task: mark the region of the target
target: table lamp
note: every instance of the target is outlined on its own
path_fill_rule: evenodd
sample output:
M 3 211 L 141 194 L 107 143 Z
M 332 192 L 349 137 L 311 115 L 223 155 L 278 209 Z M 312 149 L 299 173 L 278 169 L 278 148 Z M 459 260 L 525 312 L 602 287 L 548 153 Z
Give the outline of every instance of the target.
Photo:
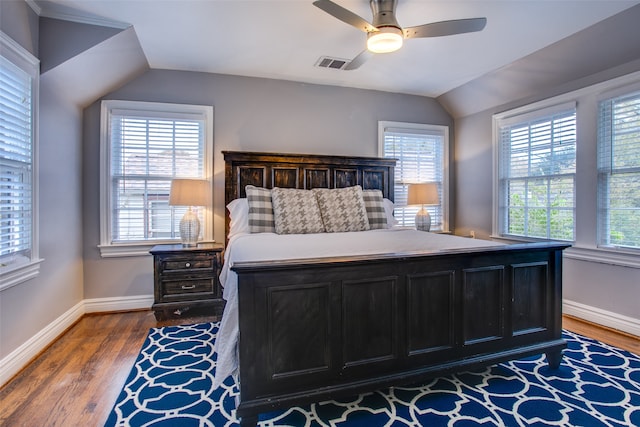
M 173 179 L 171 183 L 169 202 L 169 206 L 189 206 L 187 210 L 180 222 L 180 237 L 184 247 L 196 247 L 200 233 L 200 222 L 197 215 L 192 208 L 195 206 L 207 206 L 209 198 L 209 183 L 207 180 L 195 179 Z
M 425 209 L 425 205 L 435 205 L 439 204 L 438 185 L 434 182 L 425 183 L 409 184 L 408 189 L 408 205 L 421 205 L 421 208 L 416 215 L 415 220 L 415 225 L 417 230 L 425 231 L 429 231 L 431 227 L 431 218 L 429 212 Z

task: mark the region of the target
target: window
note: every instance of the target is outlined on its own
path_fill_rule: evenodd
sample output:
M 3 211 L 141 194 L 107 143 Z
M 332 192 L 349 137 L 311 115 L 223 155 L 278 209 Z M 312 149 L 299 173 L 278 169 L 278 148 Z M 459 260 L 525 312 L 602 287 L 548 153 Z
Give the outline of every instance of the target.
M 1 290 L 37 276 L 39 268 L 37 230 L 37 170 L 36 165 L 37 155 L 37 117 L 39 61 L 3 33 L 0 32 L 0 218 L 0 276 L 3 276 L 0 285 Z
M 187 207 L 169 206 L 168 201 L 172 178 L 189 178 L 212 179 L 213 142 L 212 127 L 213 107 L 124 101 L 104 101 L 102 105 L 102 187 L 101 250 L 103 256 L 146 254 L 150 245 L 166 242 L 179 241 L 179 223 Z M 211 240 L 212 232 L 209 209 L 199 207 L 198 211 L 203 227 L 204 240 Z
M 407 206 L 408 183 L 433 182 L 438 183 L 439 204 L 434 206 L 426 206 L 432 219 L 432 231 L 448 231 L 448 182 L 447 177 L 448 153 L 448 127 L 444 126 L 391 122 L 379 122 L 380 154 L 384 157 L 397 159 L 395 170 L 394 204 L 395 204 L 394 216 L 399 221 L 399 225 L 414 226 L 415 217 L 421 206 Z
M 492 237 L 507 241 L 534 240 L 537 235 L 531 232 L 531 225 L 535 226 L 533 231 L 542 230 L 543 221 L 549 231 L 549 238 L 572 241 L 572 247 L 562 252 L 565 258 L 630 267 L 640 269 L 640 235 L 636 229 L 640 218 L 640 131 L 640 71 L 604 81 L 498 114 L 493 116 L 494 142 L 494 183 Z M 526 155 L 527 170 L 538 174 L 520 177 L 521 187 L 540 179 L 547 184 L 548 191 L 542 192 L 543 186 L 526 187 L 526 192 L 513 183 L 510 174 L 524 169 L 511 168 L 511 161 L 519 158 L 510 151 L 511 133 L 506 132 L 521 126 L 533 135 L 538 133 L 539 126 L 546 127 L 549 131 L 540 139 L 549 141 L 547 154 L 539 153 L 537 142 L 523 137 L 522 152 L 530 152 L 536 156 Z M 532 211 L 546 197 L 548 201 L 544 209 Z M 545 169 L 555 173 L 546 177 Z M 553 162 L 540 161 L 546 158 Z M 533 167 L 529 167 L 529 156 Z
M 640 249 L 640 90 L 600 101 L 599 106 L 598 131 L 598 210 L 599 231 L 598 235 L 599 245 L 607 247 Z
M 509 236 L 573 241 L 575 232 L 575 186 L 576 164 L 576 110 L 575 103 L 569 103 L 541 110 L 497 118 L 498 159 L 498 227 L 500 236 Z

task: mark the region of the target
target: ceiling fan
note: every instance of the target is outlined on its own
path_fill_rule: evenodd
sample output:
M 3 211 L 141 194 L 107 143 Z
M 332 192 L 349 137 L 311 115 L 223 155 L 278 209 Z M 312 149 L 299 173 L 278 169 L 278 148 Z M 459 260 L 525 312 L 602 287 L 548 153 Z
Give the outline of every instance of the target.
M 486 17 L 443 21 L 405 28 L 400 27 L 395 16 L 397 0 L 370 0 L 373 17 L 372 24 L 350 11 L 329 0 L 317 0 L 312 3 L 322 10 L 340 20 L 362 31 L 367 33 L 367 49 L 359 53 L 343 70 L 353 70 L 358 68 L 375 53 L 388 53 L 399 49 L 402 45 L 404 39 L 415 38 L 436 37 L 481 31 L 486 25 Z

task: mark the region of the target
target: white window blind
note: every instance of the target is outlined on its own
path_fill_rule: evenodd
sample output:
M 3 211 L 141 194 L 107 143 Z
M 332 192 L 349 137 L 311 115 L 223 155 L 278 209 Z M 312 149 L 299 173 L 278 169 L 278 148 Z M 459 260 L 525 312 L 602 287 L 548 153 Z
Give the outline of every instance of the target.
M 499 182 L 499 227 L 501 235 L 573 241 L 575 234 L 575 184 L 576 162 L 576 116 L 575 103 L 567 109 L 563 108 L 552 112 L 546 111 L 536 112 L 509 118 L 498 123 L 499 152 L 498 156 Z
M 26 70 L 9 60 L 5 55 L 4 45 L 0 45 L 4 49 L 0 58 L 0 237 L 0 265 L 10 265 L 20 259 L 27 262 L 35 257 L 34 236 L 34 187 L 33 183 L 34 141 L 35 126 L 34 121 L 34 85 L 37 65 L 30 64 L 32 69 Z
M 399 221 L 399 225 L 414 226 L 416 214 L 421 206 L 407 206 L 408 185 L 412 183 L 433 182 L 438 183 L 439 204 L 434 206 L 425 206 L 432 218 L 432 230 L 441 231 L 446 228 L 445 213 L 446 180 L 444 175 L 446 154 L 447 128 L 443 126 L 416 125 L 409 127 L 401 127 L 401 123 L 383 127 L 383 157 L 398 159 L 395 167 L 394 206 L 394 216 Z
M 604 100 L 599 103 L 598 136 L 598 197 L 599 243 L 602 246 L 640 249 L 640 91 Z
M 206 156 L 212 151 L 207 146 L 207 113 L 197 111 L 197 106 L 182 106 L 170 104 L 157 104 L 149 110 L 121 108 L 108 108 L 109 182 L 108 216 L 109 230 L 103 245 L 124 243 L 179 239 L 179 223 L 187 207 L 169 206 L 168 201 L 172 178 L 190 178 L 207 179 L 208 171 Z M 207 227 L 202 207 L 197 211 L 203 226 Z M 123 105 L 127 102 L 107 101 Z

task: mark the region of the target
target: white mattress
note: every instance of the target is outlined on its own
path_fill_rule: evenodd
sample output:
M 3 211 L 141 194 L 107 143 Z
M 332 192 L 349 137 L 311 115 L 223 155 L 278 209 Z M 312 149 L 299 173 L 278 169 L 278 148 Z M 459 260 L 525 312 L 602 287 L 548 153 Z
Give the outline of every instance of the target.
M 366 255 L 423 251 L 435 251 L 495 246 L 502 245 L 491 241 L 471 239 L 448 235 L 424 232 L 405 228 L 392 228 L 359 232 L 280 235 L 270 233 L 248 234 L 244 233 L 233 236 L 229 241 L 225 253 L 225 263 L 219 279 L 224 289 L 223 297 L 227 301 L 215 343 L 215 350 L 217 354 L 217 364 L 213 387 L 218 387 L 230 375 L 236 375 L 238 364 L 237 345 L 239 333 L 237 293 L 237 274 L 230 269 L 236 262 L 251 261 L 260 261 L 358 255 Z

